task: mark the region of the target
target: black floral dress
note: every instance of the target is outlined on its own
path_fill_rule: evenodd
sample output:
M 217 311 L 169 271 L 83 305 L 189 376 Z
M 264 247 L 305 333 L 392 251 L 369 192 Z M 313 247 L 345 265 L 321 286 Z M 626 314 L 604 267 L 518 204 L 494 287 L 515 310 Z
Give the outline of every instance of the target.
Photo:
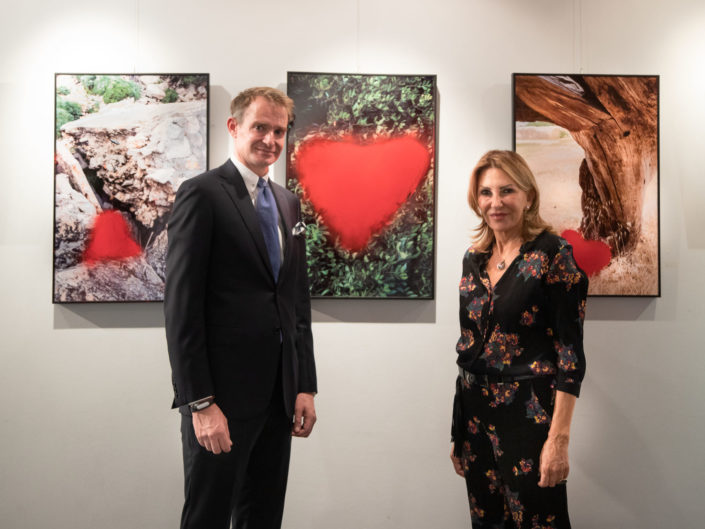
M 578 396 L 585 371 L 585 358 L 583 348 L 583 323 L 588 284 L 587 276 L 576 266 L 570 246 L 564 239 L 544 231 L 533 240 L 522 244 L 518 255 L 493 287 L 485 269 L 491 254 L 470 249 L 465 253 L 460 289 L 460 319 L 461 335 L 457 343 L 458 365 L 465 371 L 458 377 L 452 431 L 456 455 L 460 456 L 465 470 L 473 527 L 495 527 L 562 528 L 569 527 L 565 484 L 546 489 L 537 487 L 539 456 L 550 427 L 556 390 Z

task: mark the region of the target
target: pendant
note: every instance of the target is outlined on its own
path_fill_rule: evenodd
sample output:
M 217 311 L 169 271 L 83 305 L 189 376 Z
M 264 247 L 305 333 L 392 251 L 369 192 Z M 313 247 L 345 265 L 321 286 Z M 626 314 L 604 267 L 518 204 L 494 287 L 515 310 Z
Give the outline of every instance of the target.
M 496 265 L 497 269 L 501 271 L 505 269 L 506 265 L 504 258 L 502 261 L 501 261 Z

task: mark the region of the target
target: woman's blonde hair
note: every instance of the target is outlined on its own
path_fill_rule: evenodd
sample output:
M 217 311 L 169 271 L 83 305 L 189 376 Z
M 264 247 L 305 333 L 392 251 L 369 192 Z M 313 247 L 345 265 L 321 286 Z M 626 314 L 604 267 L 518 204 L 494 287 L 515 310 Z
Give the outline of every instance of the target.
M 531 203 L 529 209 L 524 212 L 522 230 L 522 237 L 524 241 L 532 240 L 542 232 L 546 230 L 553 231 L 551 226 L 541 218 L 539 213 L 540 201 L 540 193 L 534 175 L 525 160 L 518 154 L 512 151 L 492 150 L 483 155 L 471 173 L 468 194 L 468 203 L 471 209 L 482 219 L 480 225 L 474 230 L 478 233 L 473 237 L 473 248 L 484 253 L 490 249 L 495 239 L 494 232 L 488 225 L 483 217 L 478 204 L 478 187 L 480 178 L 487 169 L 492 168 L 500 169 L 523 191 L 527 193 Z

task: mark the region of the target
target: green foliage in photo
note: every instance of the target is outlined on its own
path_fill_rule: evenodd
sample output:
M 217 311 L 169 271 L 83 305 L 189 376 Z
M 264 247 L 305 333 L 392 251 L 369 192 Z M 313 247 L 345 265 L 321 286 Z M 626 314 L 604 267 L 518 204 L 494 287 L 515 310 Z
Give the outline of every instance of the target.
M 57 95 L 56 100 L 55 132 L 57 138 L 61 137 L 60 129 L 65 123 L 79 119 L 83 114 L 81 106 L 74 102 L 68 101 Z
M 433 296 L 434 236 L 434 201 L 435 83 L 433 78 L 428 76 L 289 74 L 288 94 L 295 101 L 297 118 L 293 129 L 289 134 L 289 150 L 288 187 L 302 198 L 302 214 L 307 226 L 307 252 L 312 295 L 318 297 L 408 298 L 429 298 Z M 366 248 L 359 252 L 351 252 L 338 244 L 306 198 L 297 178 L 293 156 L 300 143 L 312 135 L 333 138 L 351 135 L 362 143 L 381 137 L 398 136 L 413 132 L 426 145 L 431 155 L 431 166 L 422 183 L 396 213 L 388 227 L 373 237 Z
M 136 100 L 140 98 L 141 94 L 141 90 L 138 83 L 124 79 L 118 76 L 105 76 L 85 75 L 80 78 L 81 83 L 89 94 L 102 96 L 103 100 L 106 104 L 114 103 L 130 97 Z
M 195 85 L 198 86 L 200 85 L 205 86 L 207 83 L 207 75 L 186 75 L 184 76 L 175 76 L 181 86 Z
M 178 99 L 178 93 L 174 90 L 171 88 L 167 88 L 165 91 L 165 96 L 161 99 L 161 103 L 172 103 L 177 101 Z

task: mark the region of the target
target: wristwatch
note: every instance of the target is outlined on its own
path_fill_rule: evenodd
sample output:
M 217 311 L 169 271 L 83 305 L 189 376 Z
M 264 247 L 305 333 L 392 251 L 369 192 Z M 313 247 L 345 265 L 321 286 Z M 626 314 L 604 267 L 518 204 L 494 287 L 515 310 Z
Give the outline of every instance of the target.
M 193 402 L 188 405 L 191 412 L 197 412 L 202 410 L 215 403 L 214 396 L 210 396 Z

